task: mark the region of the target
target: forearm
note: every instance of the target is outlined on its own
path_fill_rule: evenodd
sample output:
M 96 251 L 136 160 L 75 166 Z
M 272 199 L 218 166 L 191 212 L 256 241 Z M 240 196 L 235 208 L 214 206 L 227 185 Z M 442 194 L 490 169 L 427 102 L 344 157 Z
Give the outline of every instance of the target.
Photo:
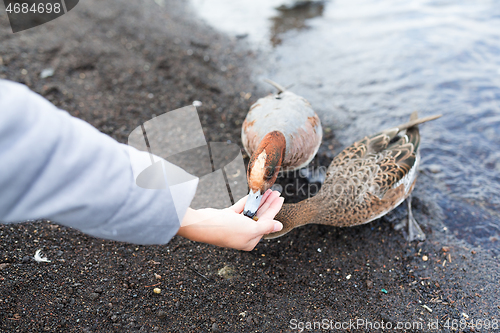
M 40 96 L 19 85 L 0 80 L 0 158 L 2 162 L 0 176 L 0 222 L 14 222 L 45 218 L 99 237 L 144 244 L 164 244 L 177 232 L 179 221 L 169 189 L 159 190 L 143 189 L 136 185 L 129 160 L 128 147 L 101 133 L 88 124 L 61 111 Z M 195 182 L 186 186 L 184 195 L 193 197 L 196 186 Z
M 225 233 L 221 229 L 225 227 L 221 222 L 224 218 L 224 210 L 210 209 L 205 209 L 195 210 L 191 208 L 188 208 L 182 221 L 181 226 L 177 232 L 177 235 L 195 241 L 217 245 L 224 241 L 221 237 Z

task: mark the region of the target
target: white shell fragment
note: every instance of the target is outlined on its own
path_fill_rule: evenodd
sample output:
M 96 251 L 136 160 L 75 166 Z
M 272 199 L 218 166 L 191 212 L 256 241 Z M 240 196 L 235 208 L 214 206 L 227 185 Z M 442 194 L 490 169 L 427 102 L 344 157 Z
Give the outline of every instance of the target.
M 201 107 L 202 106 L 202 102 L 197 100 L 196 99 L 193 103 L 192 102 L 193 106 L 197 107 Z
M 431 313 L 432 313 L 433 310 L 426 305 L 421 305 L 422 307 Z
M 43 69 L 40 74 L 40 78 L 44 79 L 45 78 L 50 77 L 54 75 L 54 69 L 52 68 L 45 68 L 47 69 Z
M 52 262 L 49 260 L 45 257 L 41 257 L 40 255 L 41 249 L 37 249 L 39 250 L 36 250 L 34 257 L 35 261 L 40 262 Z

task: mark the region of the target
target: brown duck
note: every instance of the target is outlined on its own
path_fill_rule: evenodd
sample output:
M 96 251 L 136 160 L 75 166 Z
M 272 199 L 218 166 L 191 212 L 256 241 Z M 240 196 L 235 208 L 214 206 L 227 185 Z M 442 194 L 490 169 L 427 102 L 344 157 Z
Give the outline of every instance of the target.
M 261 201 L 262 195 L 275 183 L 279 171 L 290 171 L 302 168 L 308 165 L 317 152 L 322 140 L 322 128 L 319 118 L 312 108 L 310 103 L 306 99 L 291 92 L 273 81 L 264 80 L 278 89 L 278 93 L 261 98 L 250 108 L 242 127 L 242 140 L 244 147 L 250 158 L 247 171 L 247 176 L 249 188 L 249 195 L 244 210 L 246 216 L 253 217 L 256 213 Z
M 366 137 L 343 150 L 331 163 L 327 171 L 326 179 L 317 195 L 313 197 L 294 204 L 285 204 L 275 218 L 283 223 L 283 230 L 264 236 L 268 239 L 279 237 L 297 227 L 312 223 L 344 227 L 367 223 L 383 216 L 399 205 L 409 196 L 415 185 L 420 158 L 418 149 L 420 141 L 418 125 L 425 122 L 439 118 L 441 115 L 427 117 L 418 119 L 418 115 L 415 111 L 411 116 L 408 123 L 388 129 L 372 136 Z M 406 225 L 408 229 L 407 240 L 425 240 L 425 235 L 420 228 L 412 214 L 410 200 L 408 200 L 408 219 L 396 227 L 399 229 Z M 397 136 L 402 130 L 406 130 L 405 135 Z

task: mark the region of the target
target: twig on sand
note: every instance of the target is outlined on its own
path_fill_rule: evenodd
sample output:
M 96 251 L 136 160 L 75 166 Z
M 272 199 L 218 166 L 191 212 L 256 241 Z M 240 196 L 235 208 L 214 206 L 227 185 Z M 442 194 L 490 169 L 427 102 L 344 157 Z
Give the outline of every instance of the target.
M 198 274 L 198 275 L 202 277 L 208 281 L 209 281 L 211 280 L 196 270 L 192 268 L 189 268 L 194 272 Z

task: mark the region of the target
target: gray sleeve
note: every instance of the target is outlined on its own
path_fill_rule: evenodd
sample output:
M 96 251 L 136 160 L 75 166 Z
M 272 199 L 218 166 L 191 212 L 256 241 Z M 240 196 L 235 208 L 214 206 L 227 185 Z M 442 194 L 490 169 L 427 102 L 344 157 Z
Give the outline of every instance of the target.
M 101 133 L 87 123 L 60 110 L 42 97 L 22 85 L 0 79 L 0 221 L 7 223 L 45 218 L 97 237 L 140 244 L 166 244 L 176 233 L 182 219 L 196 191 L 197 178 L 176 186 L 175 191 L 167 186 L 163 189 L 144 189 L 136 185 L 129 156 L 144 154 Z M 172 191 L 178 199 L 173 200 Z

